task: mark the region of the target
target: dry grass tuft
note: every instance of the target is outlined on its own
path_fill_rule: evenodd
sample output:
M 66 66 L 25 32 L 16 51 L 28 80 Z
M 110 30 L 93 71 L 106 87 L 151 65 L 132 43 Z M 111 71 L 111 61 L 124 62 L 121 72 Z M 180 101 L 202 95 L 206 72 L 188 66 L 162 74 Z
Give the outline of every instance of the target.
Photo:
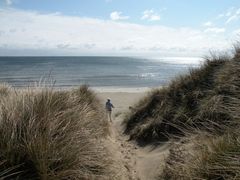
M 7 84 L 0 84 L 0 98 L 8 96 L 10 93 L 11 92 L 14 90 L 11 88 L 12 87 Z
M 112 177 L 111 167 L 112 161 L 109 156 L 108 151 L 103 145 L 102 140 L 108 133 L 107 123 L 104 112 L 93 92 L 86 86 L 68 92 L 62 91 L 57 91 L 47 87 L 37 90 L 30 89 L 21 91 L 13 89 L 7 86 L 1 86 L 0 91 L 1 100 L 0 103 L 0 179 L 41 179 L 45 180 L 54 179 L 104 179 Z
M 173 147 L 170 151 L 170 155 L 167 159 L 165 168 L 162 175 L 161 174 L 160 179 L 167 179 L 171 180 L 180 179 L 184 180 L 193 179 L 215 179 L 219 180 L 232 179 L 240 179 L 240 138 L 239 133 L 226 133 L 226 134 L 222 136 L 208 136 L 198 135 L 202 138 L 190 138 L 187 144 L 178 145 Z

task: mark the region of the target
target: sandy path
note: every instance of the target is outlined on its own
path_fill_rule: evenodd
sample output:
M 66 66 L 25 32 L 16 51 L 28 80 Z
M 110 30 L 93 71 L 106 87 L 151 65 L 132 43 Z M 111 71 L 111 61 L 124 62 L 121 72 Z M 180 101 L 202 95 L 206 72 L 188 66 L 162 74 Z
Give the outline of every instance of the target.
M 123 129 L 122 124 L 124 113 L 128 110 L 129 106 L 133 106 L 140 98 L 144 96 L 145 93 L 126 93 L 122 92 L 120 93 L 114 92 L 109 93 L 98 93 L 98 95 L 104 104 L 105 101 L 108 97 L 111 98 L 112 102 L 115 106 L 113 114 L 113 122 L 110 126 L 111 131 L 111 135 L 110 137 L 112 144 L 110 145 L 113 152 L 114 153 L 119 165 L 119 173 L 121 173 L 121 179 L 138 180 L 147 180 L 156 179 L 161 172 L 162 168 L 164 164 L 164 159 L 168 154 L 169 146 L 168 144 L 158 147 L 148 146 L 144 147 L 140 147 L 133 141 L 128 141 L 129 137 L 123 134 Z
M 119 121 L 115 119 L 114 123 L 111 124 L 111 138 L 112 138 L 118 152 L 120 152 L 119 155 L 118 159 L 120 160 L 124 169 L 123 173 L 124 173 L 123 177 L 124 177 L 131 180 L 139 179 L 137 174 L 136 165 L 136 150 L 137 146 L 132 143 L 128 141 L 128 137 L 122 134 L 122 132 L 120 126 L 120 121 Z M 119 118 L 118 118 L 119 120 L 121 119 Z

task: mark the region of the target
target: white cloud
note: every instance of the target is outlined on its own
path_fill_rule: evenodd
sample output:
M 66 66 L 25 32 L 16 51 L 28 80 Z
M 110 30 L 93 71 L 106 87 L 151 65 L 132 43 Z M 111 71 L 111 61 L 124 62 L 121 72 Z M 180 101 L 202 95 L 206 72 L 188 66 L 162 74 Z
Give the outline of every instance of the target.
M 233 15 L 229 16 L 229 17 L 226 22 L 226 24 L 231 23 L 229 22 L 235 21 L 239 19 L 240 19 L 240 8 L 238 9 L 237 9 Z
M 102 55 L 123 55 L 172 55 L 176 56 L 183 55 L 203 55 L 210 49 L 224 49 L 230 45 L 226 40 L 226 36 L 210 33 L 206 33 L 200 30 L 189 28 L 175 28 L 158 25 L 142 25 L 124 22 L 79 17 L 75 16 L 66 16 L 58 13 L 44 14 L 32 11 L 27 11 L 12 9 L 0 9 L 0 31 L 2 35 L 0 37 L 0 49 L 1 55 L 10 55 L 19 52 L 26 55 L 33 55 L 37 52 L 42 52 L 53 53 L 63 55 Z M 215 31 L 222 32 L 221 27 L 220 30 L 215 29 Z M 213 33 L 213 29 L 207 31 Z
M 160 15 L 158 15 L 158 14 L 153 11 L 155 10 L 150 9 L 152 10 L 146 10 L 143 12 L 143 16 L 140 18 L 144 20 L 144 19 L 152 21 L 156 21 L 160 20 Z
M 232 7 L 231 8 L 230 7 L 224 15 L 225 17 L 229 17 L 230 16 L 234 13 L 234 9 L 236 8 Z
M 113 21 L 120 20 L 124 20 L 129 19 L 129 16 L 122 16 L 122 12 L 115 11 L 111 13 L 110 16 L 111 20 L 115 20 Z
M 208 27 L 214 26 L 212 25 L 214 24 L 210 21 L 206 22 L 202 25 Z
M 240 19 L 240 8 L 231 7 L 230 9 L 229 9 L 224 13 L 218 15 L 217 19 L 222 19 L 222 18 L 226 19 L 225 23 L 228 24 L 231 22 L 236 21 Z
M 218 15 L 216 19 L 227 18 L 232 15 L 235 9 L 236 8 L 232 7 L 228 9 L 227 8 L 226 12 L 224 12 Z
M 206 29 L 203 31 L 206 33 L 224 33 L 225 32 L 225 28 L 220 28 L 215 26 L 211 21 L 206 21 L 208 22 L 203 23 L 203 25 Z
M 233 36 L 239 37 L 238 38 L 239 40 L 240 36 L 240 28 L 233 31 Z
M 10 6 L 10 4 L 11 6 L 13 2 L 11 1 L 13 0 L 5 0 L 5 3 Z
M 208 28 L 204 30 L 204 32 L 217 33 L 221 33 L 225 32 L 225 28 L 224 28 L 210 27 L 212 28 Z
M 60 49 L 65 49 L 69 48 L 70 45 L 68 44 L 57 44 L 56 47 Z
M 234 15 L 230 17 L 229 17 L 226 22 L 226 24 L 230 23 L 230 22 L 238 19 L 238 16 Z

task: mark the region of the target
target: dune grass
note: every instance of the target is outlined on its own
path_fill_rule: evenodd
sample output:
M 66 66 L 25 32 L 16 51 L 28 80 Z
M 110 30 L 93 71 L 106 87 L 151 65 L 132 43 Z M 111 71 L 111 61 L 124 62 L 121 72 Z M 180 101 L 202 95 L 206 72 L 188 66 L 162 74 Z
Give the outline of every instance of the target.
M 1 85 L 0 90 L 0 179 L 40 179 L 44 180 L 55 179 L 105 179 L 113 176 L 111 169 L 112 161 L 107 149 L 102 142 L 103 138 L 108 134 L 108 125 L 104 111 L 94 93 L 85 86 L 69 91 L 57 91 L 50 87 L 30 89 L 26 90 L 17 90 L 5 85 Z
M 178 144 L 171 148 L 169 157 L 166 160 L 166 164 L 165 168 L 159 178 L 160 179 L 165 179 L 172 180 L 179 179 L 183 180 L 196 179 L 214 179 L 218 180 L 235 179 L 240 179 L 240 139 L 239 132 L 228 132 L 221 136 L 213 136 L 209 135 L 205 136 L 202 133 L 198 135 L 198 138 L 194 137 L 188 137 L 188 143 Z
M 149 144 L 155 141 L 166 141 L 173 137 L 176 141 L 170 150 L 169 155 L 166 159 L 166 164 L 164 169 L 161 173 L 158 178 L 172 180 L 178 179 L 182 180 L 203 179 L 214 179 L 218 180 L 233 179 L 240 179 L 240 83 L 240 49 L 237 45 L 233 56 L 227 56 L 225 55 L 208 57 L 205 62 L 200 68 L 190 70 L 188 74 L 176 78 L 166 87 L 152 91 L 137 104 L 125 118 L 125 124 L 126 126 L 125 133 L 129 134 L 131 139 L 135 139 L 140 143 Z
M 236 109 L 239 105 L 240 99 L 240 76 L 239 72 L 240 68 L 240 60 L 237 54 L 233 58 L 229 56 L 215 56 L 208 58 L 200 68 L 190 70 L 188 74 L 177 77 L 166 87 L 160 89 L 156 89 L 151 92 L 136 105 L 130 113 L 126 116 L 125 121 L 126 128 L 125 133 L 129 134 L 131 138 L 144 143 L 150 143 L 153 141 L 160 141 L 167 140 L 172 135 L 184 135 L 184 131 L 191 130 L 192 128 L 206 130 L 221 133 L 226 130 L 220 124 L 228 124 L 234 126 L 236 118 L 239 114 Z

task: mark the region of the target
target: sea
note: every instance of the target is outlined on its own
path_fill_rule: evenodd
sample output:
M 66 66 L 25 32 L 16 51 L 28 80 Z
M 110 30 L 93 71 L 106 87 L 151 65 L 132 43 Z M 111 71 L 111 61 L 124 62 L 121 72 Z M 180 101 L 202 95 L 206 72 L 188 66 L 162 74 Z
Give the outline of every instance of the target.
M 140 88 L 153 88 L 167 85 L 172 79 L 182 74 L 187 73 L 189 69 L 198 67 L 200 61 L 196 59 L 178 58 L 146 58 L 124 57 L 100 57 L 96 56 L 92 57 L 88 56 L 84 57 L 79 57 L 0 57 L 0 83 L 7 83 L 15 87 L 29 87 L 31 86 L 51 84 L 56 88 L 60 88 L 65 89 L 79 86 L 85 84 L 95 88 Z

